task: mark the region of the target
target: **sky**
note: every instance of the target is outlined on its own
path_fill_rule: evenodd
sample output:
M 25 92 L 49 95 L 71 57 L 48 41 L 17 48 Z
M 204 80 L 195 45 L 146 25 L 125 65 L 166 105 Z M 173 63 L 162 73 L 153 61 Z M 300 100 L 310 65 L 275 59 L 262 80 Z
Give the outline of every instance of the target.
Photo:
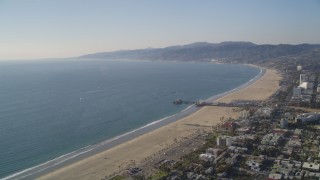
M 183 0 L 0 0 L 0 59 L 23 59 L 71 57 L 97 52 L 146 48 L 150 47 L 159 48 L 174 45 L 180 45 L 198 42 L 207 42 L 218 43 L 224 41 L 248 41 L 258 44 L 298 44 L 303 43 L 320 44 L 320 0 Z

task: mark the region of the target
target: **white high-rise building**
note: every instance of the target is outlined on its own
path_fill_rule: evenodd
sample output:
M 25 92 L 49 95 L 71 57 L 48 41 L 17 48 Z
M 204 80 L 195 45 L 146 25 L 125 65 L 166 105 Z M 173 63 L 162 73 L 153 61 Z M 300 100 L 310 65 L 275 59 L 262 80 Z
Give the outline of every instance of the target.
M 226 146 L 226 140 L 223 136 L 219 136 L 218 138 L 217 136 L 217 146 Z
M 217 145 L 220 146 L 231 146 L 233 142 L 232 139 L 232 137 L 228 136 L 220 136 L 218 137 L 217 138 Z
M 226 137 L 226 146 L 231 146 L 233 142 L 231 137 Z
M 298 65 L 297 68 L 298 71 L 301 71 L 302 70 L 302 66 L 300 65 Z

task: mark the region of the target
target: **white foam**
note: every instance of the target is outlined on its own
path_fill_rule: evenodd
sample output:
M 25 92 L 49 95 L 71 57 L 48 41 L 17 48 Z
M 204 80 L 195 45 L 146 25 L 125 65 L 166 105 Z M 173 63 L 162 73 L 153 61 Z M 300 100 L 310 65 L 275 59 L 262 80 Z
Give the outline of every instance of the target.
M 156 121 L 146 124 L 146 125 L 128 132 L 115 137 L 102 142 L 96 145 L 87 146 L 78 150 L 74 151 L 64 155 L 58 157 L 54 159 L 41 164 L 24 170 L 13 174 L 3 178 L 3 180 L 6 180 L 14 178 L 17 179 L 21 179 L 31 175 L 35 173 L 38 173 L 43 171 L 51 167 L 57 166 L 58 165 L 66 161 L 76 157 L 80 155 L 91 151 L 97 148 L 119 139 L 126 136 L 131 134 L 135 132 L 143 129 L 156 124 L 174 116 L 176 115 L 172 115 L 167 117 L 166 117 Z M 31 173 L 22 176 L 20 177 L 16 177 L 18 176 L 29 171 L 31 171 L 42 166 L 46 166 L 44 165 L 49 165 L 49 166 L 47 166 Z M 56 161 L 58 161 L 57 162 L 51 165 L 50 165 L 49 164 Z M 78 153 L 75 152 L 80 152 Z
M 5 180 L 13 178 L 15 178 L 15 177 L 20 175 L 26 172 L 33 170 L 37 168 L 51 163 L 70 155 L 75 153 L 76 152 L 80 150 L 76 150 L 76 151 L 71 152 L 58 157 L 54 159 L 48 161 L 39 165 L 26 169 L 22 171 L 20 171 L 11 175 L 7 176 L 1 179 Z M 60 163 L 55 163 L 55 165 L 59 164 L 71 158 L 67 158 L 67 159 L 62 160 L 62 162 L 60 160 Z M 27 175 L 17 178 L 20 179 L 28 176 L 32 174 L 27 174 Z M 80 153 L 72 156 L 71 156 L 72 158 L 76 156 L 79 155 L 80 155 Z M 47 169 L 49 167 L 45 168 L 40 171 L 38 171 L 36 172 L 41 172 L 43 170 Z M 85 149 L 89 147 L 90 146 L 86 146 L 86 147 L 79 149 L 82 150 L 80 149 Z M 90 151 L 92 150 L 91 148 Z M 83 154 L 82 152 L 81 154 Z

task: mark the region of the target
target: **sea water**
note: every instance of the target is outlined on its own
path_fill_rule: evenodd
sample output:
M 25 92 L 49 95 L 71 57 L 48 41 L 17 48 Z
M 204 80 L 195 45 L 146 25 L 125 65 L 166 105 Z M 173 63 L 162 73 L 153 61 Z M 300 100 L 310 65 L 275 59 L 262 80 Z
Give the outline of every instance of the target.
M 188 104 L 175 105 L 171 102 L 176 99 L 182 99 L 188 101 L 195 101 L 231 90 L 247 82 L 259 73 L 259 69 L 242 65 L 234 65 L 207 63 L 157 62 L 141 61 L 121 61 L 65 59 L 65 60 L 9 61 L 0 62 L 0 178 L 42 163 L 89 145 L 120 135 L 154 121 L 174 114 L 186 108 Z

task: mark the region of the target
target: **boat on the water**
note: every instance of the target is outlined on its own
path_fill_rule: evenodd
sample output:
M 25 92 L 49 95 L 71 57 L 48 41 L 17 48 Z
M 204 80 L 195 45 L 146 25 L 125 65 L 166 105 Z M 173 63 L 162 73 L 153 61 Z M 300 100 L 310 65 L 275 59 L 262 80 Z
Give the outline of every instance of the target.
M 173 101 L 173 104 L 182 104 L 184 102 L 180 99 L 177 99 Z

